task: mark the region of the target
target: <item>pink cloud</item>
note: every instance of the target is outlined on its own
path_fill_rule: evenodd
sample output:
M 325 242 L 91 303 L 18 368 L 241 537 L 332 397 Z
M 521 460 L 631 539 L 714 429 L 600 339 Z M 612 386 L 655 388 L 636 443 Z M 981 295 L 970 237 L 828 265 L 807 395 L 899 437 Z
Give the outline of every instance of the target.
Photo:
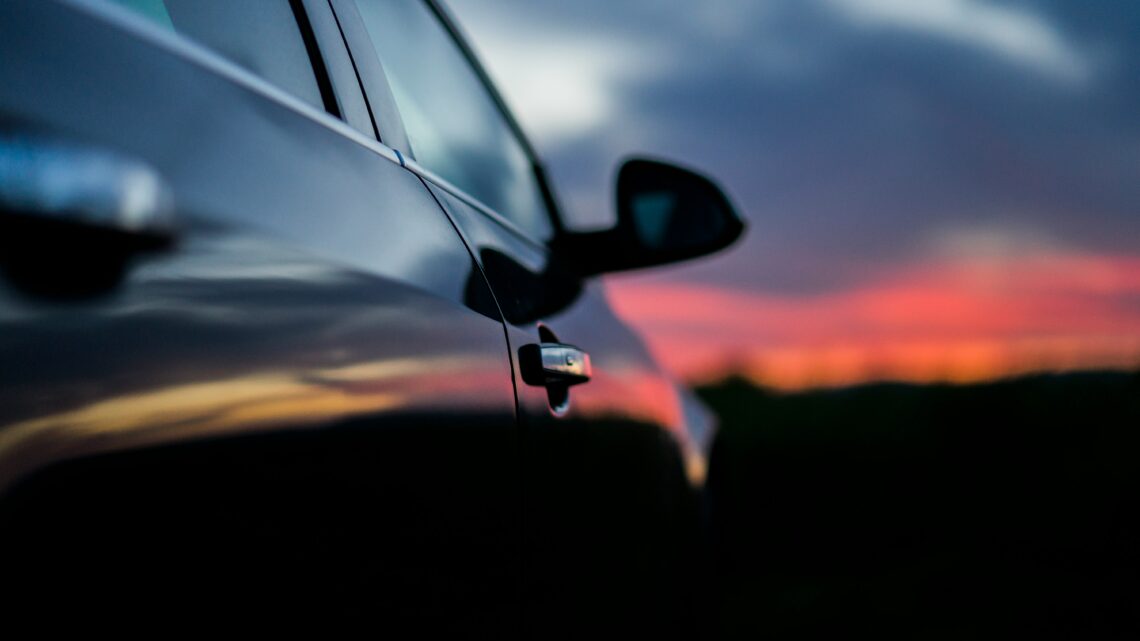
M 885 378 L 908 380 L 975 380 L 1032 371 L 1097 367 L 1132 367 L 1140 365 L 1140 257 L 1059 254 L 1011 259 L 934 260 L 914 265 L 849 290 L 813 295 L 758 293 L 686 283 L 640 283 L 630 280 L 610 281 L 611 298 L 620 313 L 646 332 L 653 348 L 666 365 L 687 378 L 707 377 L 729 366 L 744 368 L 767 383 L 785 387 L 838 384 Z

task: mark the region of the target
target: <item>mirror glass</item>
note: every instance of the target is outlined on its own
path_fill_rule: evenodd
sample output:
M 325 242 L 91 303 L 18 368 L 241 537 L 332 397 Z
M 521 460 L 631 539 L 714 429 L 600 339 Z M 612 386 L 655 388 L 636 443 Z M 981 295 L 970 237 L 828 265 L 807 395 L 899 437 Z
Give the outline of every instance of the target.
M 710 180 L 694 172 L 667 163 L 644 159 L 631 159 L 622 164 L 617 177 L 617 223 L 613 228 L 592 232 L 561 232 L 552 243 L 552 248 L 566 264 L 571 265 L 579 277 L 657 266 L 709 255 L 730 245 L 743 233 L 745 225 L 722 190 Z
M 629 224 L 640 245 L 649 250 L 667 252 L 692 251 L 718 243 L 725 236 L 729 222 L 735 220 L 734 212 L 719 188 L 704 177 L 674 166 L 647 160 L 631 160 L 622 167 L 618 182 L 619 219 Z

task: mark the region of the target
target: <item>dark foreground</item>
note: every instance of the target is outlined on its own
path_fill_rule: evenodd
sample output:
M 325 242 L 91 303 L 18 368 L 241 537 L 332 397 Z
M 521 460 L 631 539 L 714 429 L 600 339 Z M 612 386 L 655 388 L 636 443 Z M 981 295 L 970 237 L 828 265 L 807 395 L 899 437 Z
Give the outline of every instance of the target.
M 716 586 L 710 619 L 719 636 L 729 638 L 791 638 L 835 633 L 840 639 L 864 630 L 876 636 L 947 639 L 1035 637 L 1140 638 L 1140 529 L 1136 527 L 1140 490 L 1140 374 L 1085 373 L 1031 378 L 974 386 L 875 385 L 846 390 L 776 396 L 736 379 L 700 391 L 723 418 L 710 472 Z

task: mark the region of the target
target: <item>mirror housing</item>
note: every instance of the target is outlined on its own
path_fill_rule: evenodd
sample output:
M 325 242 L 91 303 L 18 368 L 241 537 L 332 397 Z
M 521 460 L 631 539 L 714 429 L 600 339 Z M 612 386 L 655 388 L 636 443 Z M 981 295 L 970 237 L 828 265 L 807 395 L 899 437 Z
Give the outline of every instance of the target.
M 709 179 L 694 172 L 660 161 L 636 158 L 625 161 L 618 172 L 616 190 L 617 223 L 611 229 L 593 232 L 566 232 L 554 241 L 555 251 L 584 276 L 656 266 L 708 255 L 728 246 L 741 236 L 745 225 L 722 190 Z

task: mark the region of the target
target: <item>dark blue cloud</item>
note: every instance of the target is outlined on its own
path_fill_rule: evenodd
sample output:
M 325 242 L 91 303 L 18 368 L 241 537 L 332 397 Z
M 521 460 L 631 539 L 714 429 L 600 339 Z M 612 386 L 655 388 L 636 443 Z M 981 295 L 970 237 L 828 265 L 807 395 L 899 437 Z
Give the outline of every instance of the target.
M 614 43 L 644 69 L 607 86 L 612 103 L 604 118 L 572 136 L 534 135 L 573 219 L 595 224 L 609 207 L 611 170 L 621 156 L 637 151 L 666 156 L 704 169 L 724 184 L 753 223 L 751 236 L 731 254 L 656 277 L 692 279 L 766 290 L 816 291 L 846 286 L 924 254 L 933 235 L 959 228 L 1010 228 L 1043 237 L 1074 251 L 1128 253 L 1140 251 L 1140 53 L 1140 4 L 1130 2 L 932 0 L 921 10 L 910 0 L 846 0 L 679 3 L 653 1 L 451 0 L 510 100 L 512 56 L 526 56 L 546 42 Z M 520 118 L 528 122 L 527 104 L 519 104 Z

